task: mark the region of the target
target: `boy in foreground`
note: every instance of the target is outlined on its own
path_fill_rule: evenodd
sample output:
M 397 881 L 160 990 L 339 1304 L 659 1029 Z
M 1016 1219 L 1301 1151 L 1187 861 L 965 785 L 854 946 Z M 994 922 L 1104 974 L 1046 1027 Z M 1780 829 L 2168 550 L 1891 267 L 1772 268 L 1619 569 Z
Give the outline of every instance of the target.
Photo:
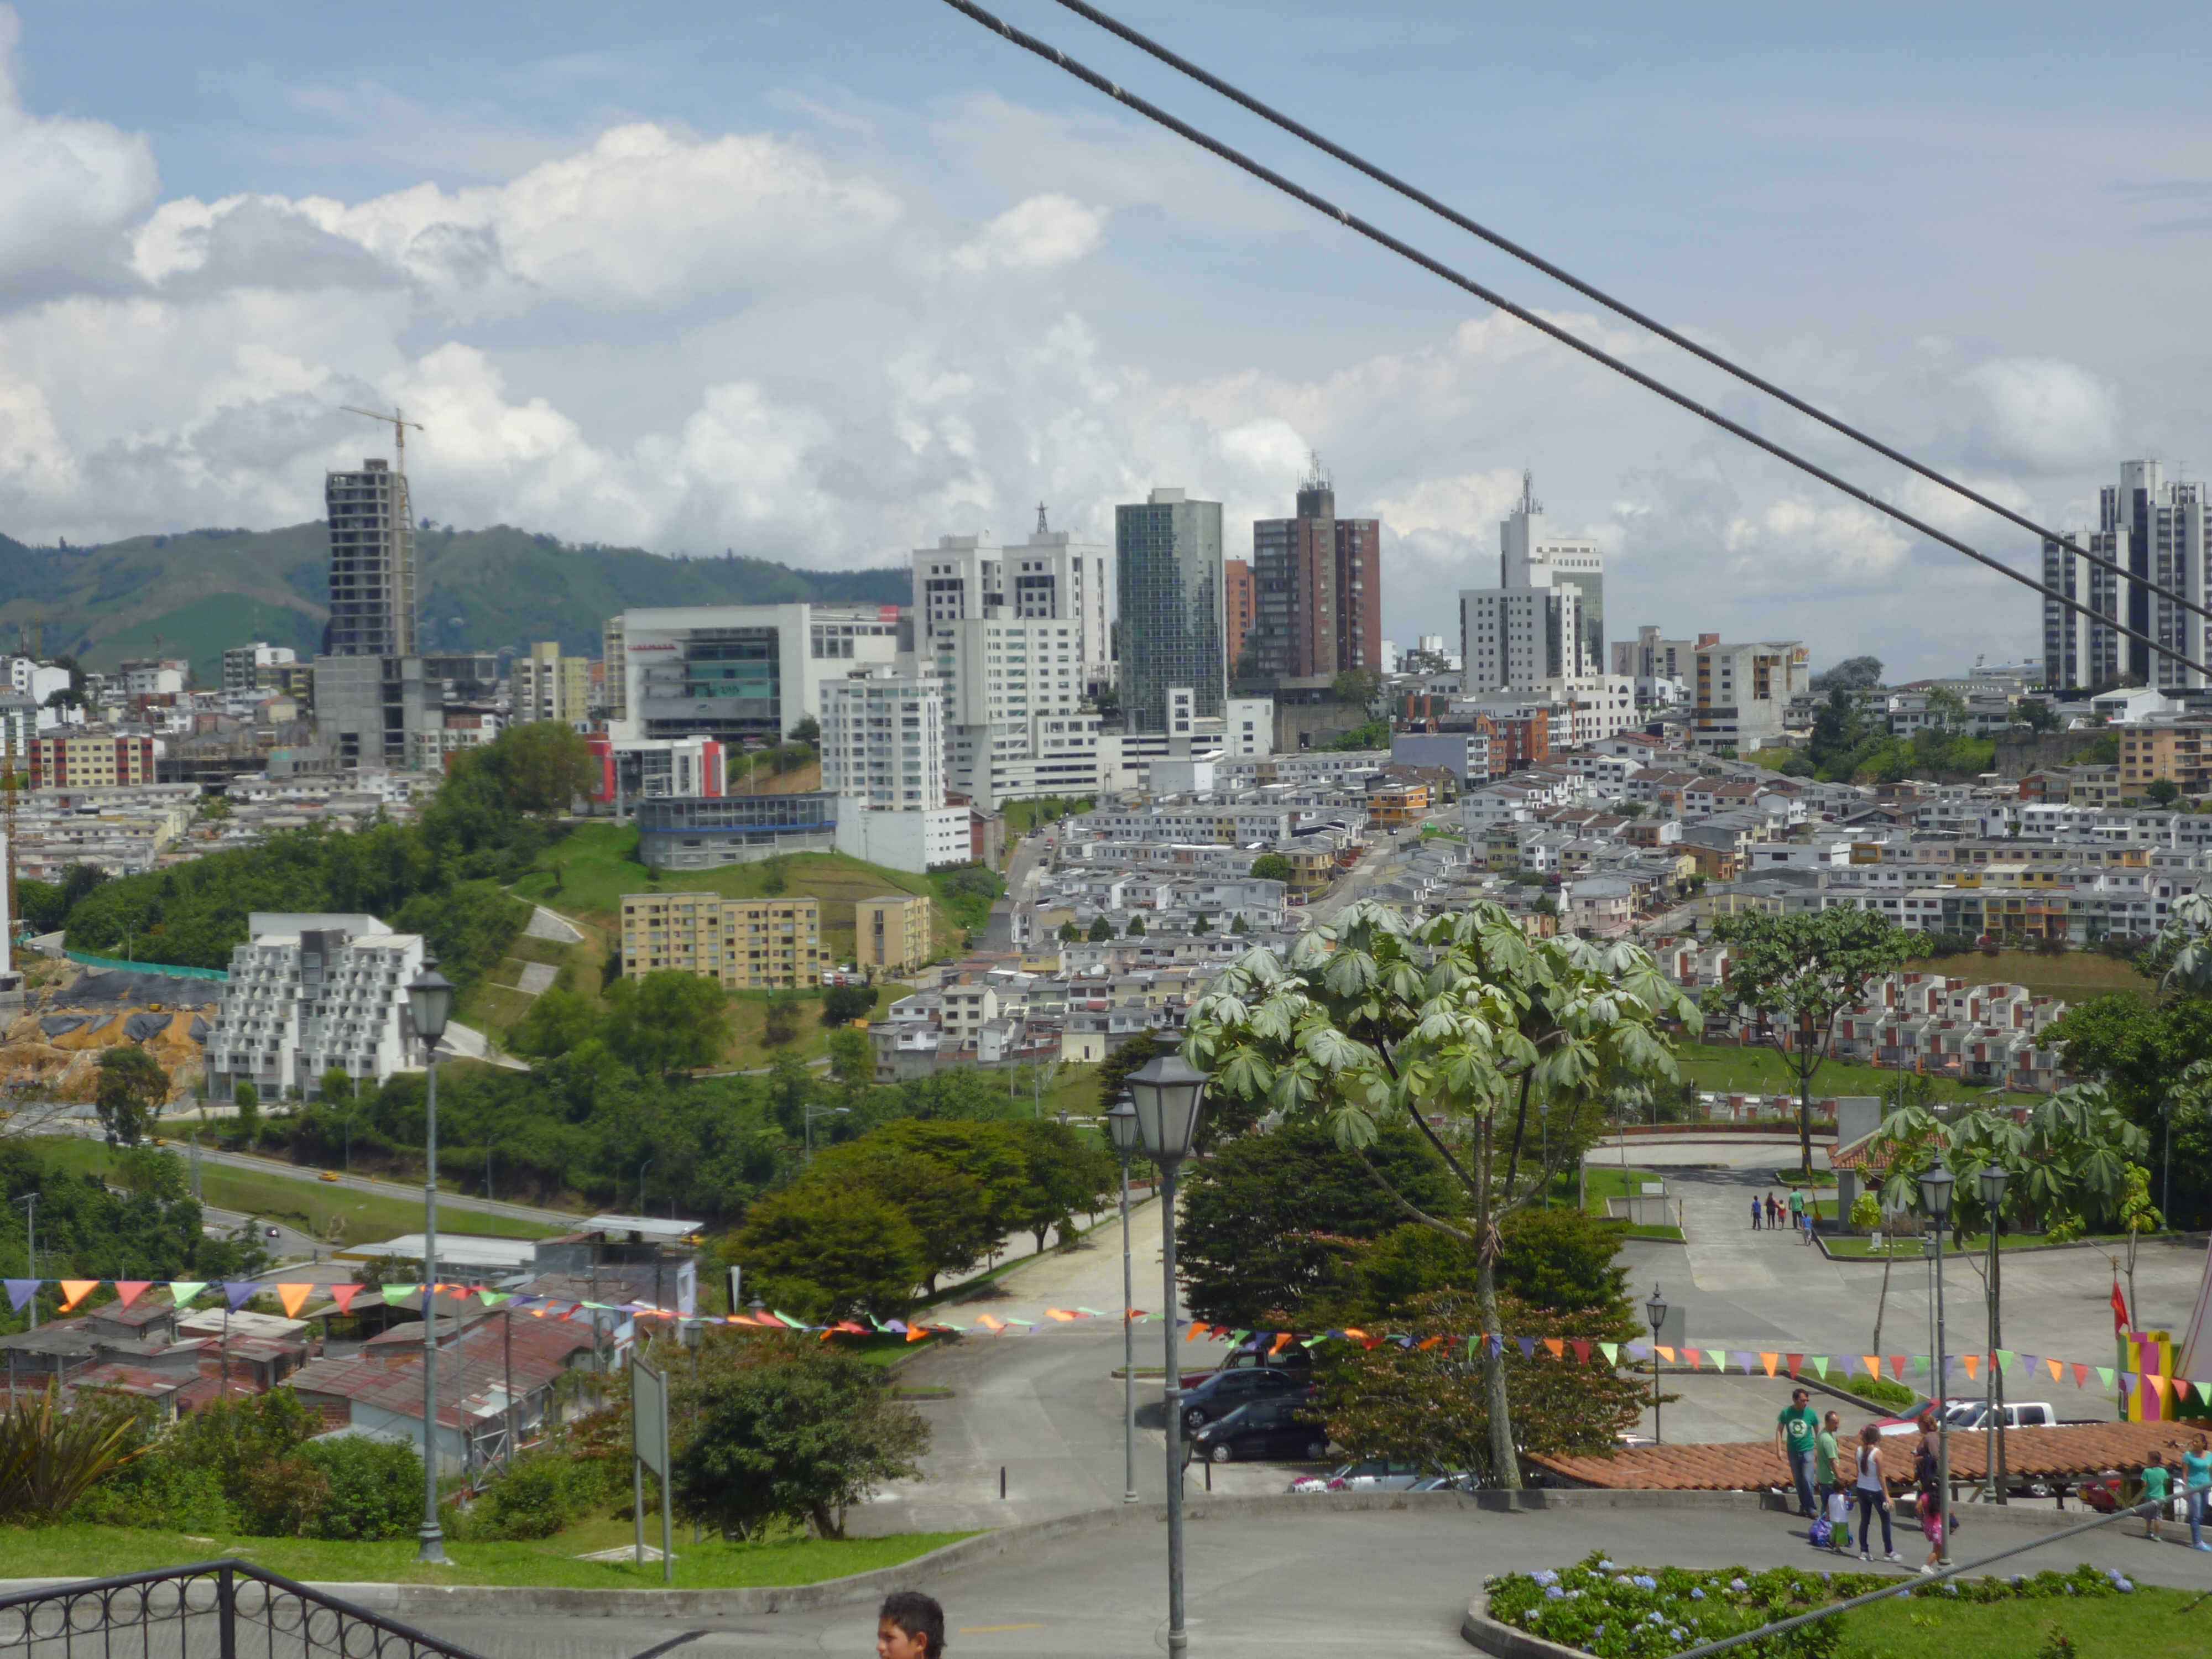
M 916 1590 L 900 1590 L 887 1596 L 880 1607 L 876 1648 L 878 1659 L 942 1659 L 945 1649 L 944 1610 L 935 1600 Z

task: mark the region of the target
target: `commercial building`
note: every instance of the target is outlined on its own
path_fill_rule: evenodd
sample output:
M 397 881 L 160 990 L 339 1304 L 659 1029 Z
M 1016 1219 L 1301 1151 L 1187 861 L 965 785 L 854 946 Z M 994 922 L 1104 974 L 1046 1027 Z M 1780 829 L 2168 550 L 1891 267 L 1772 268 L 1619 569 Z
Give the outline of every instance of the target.
M 904 894 L 890 894 L 858 901 L 855 906 L 855 957 L 860 967 L 874 977 L 898 978 L 926 964 L 932 957 L 932 902 L 926 896 Z
M 789 989 L 817 985 L 831 958 L 821 938 L 820 901 L 811 897 L 731 899 L 704 892 L 629 895 L 622 896 L 622 972 L 634 980 L 665 969 L 687 971 L 716 980 L 726 988 Z
M 527 654 L 515 658 L 510 671 L 512 719 L 514 723 L 556 722 L 580 727 L 588 720 L 592 662 L 586 657 L 562 655 L 557 641 L 538 641 L 532 645 Z
M 1689 684 L 1693 677 L 1693 653 L 1698 647 L 1719 642 L 1717 635 L 1702 635 L 1693 641 L 1663 639 L 1657 625 L 1639 625 L 1635 641 L 1618 641 L 1612 644 L 1612 673 L 1632 680 L 1637 701 L 1645 705 L 1667 705 L 1686 698 Z
M 422 1043 L 412 1029 L 404 988 L 422 967 L 424 944 L 420 935 L 397 933 L 376 917 L 357 914 L 251 913 L 247 942 L 234 947 L 221 1005 L 204 1042 L 210 1079 L 223 1098 L 234 1098 L 237 1084 L 250 1081 L 265 1100 L 295 1087 L 309 1098 L 319 1097 L 323 1074 L 336 1068 L 358 1082 L 380 1083 L 397 1069 L 422 1064 Z
M 327 473 L 325 495 L 330 544 L 330 613 L 323 655 L 340 657 L 407 657 L 416 651 L 415 533 L 407 480 L 382 459 L 371 459 L 358 471 Z
M 1166 731 L 1170 686 L 1193 688 L 1198 716 L 1220 718 L 1226 696 L 1227 659 L 1222 507 L 1218 501 L 1191 501 L 1181 488 L 1158 488 L 1143 503 L 1118 505 L 1115 513 L 1120 635 L 1120 693 L 1127 728 L 1135 733 Z
M 2099 527 L 2074 533 L 2070 539 L 2093 558 L 2070 551 L 2055 539 L 2043 544 L 2043 581 L 2111 622 L 2089 620 L 2051 599 L 2044 600 L 2044 680 L 2052 690 L 2099 690 L 2125 676 L 2140 684 L 2173 688 L 2204 686 L 2206 678 L 2115 631 L 2114 623 L 2173 645 L 2200 663 L 2212 643 L 2212 630 L 2199 616 L 2151 592 L 2152 582 L 2201 605 L 2207 602 L 2208 508 L 2203 484 L 2165 481 L 2160 462 L 2137 459 L 2122 464 L 2118 484 L 2100 489 Z
M 895 666 L 902 649 L 912 651 L 911 629 L 896 607 L 798 605 L 631 609 L 607 623 L 608 730 L 618 738 L 712 737 L 726 746 L 780 743 L 806 716 L 819 718 L 818 687 L 824 678 L 859 666 Z
M 1256 669 L 1246 669 L 1243 660 L 1256 619 L 1255 578 L 1252 564 L 1242 559 L 1225 558 L 1224 565 L 1224 586 L 1225 650 L 1232 678 L 1244 676 Z
M 1780 738 L 1790 699 L 1808 690 L 1807 648 L 1798 641 L 1740 644 L 1704 643 L 1695 651 L 1692 737 L 1696 748 L 1709 753 L 1728 749 L 1742 757 Z
M 639 857 L 649 867 L 671 870 L 705 869 L 759 860 L 779 854 L 836 851 L 839 798 L 833 791 L 711 797 L 681 795 L 638 800 L 634 818 L 640 835 Z
M 1333 483 L 1314 457 L 1297 490 L 1295 518 L 1255 521 L 1252 571 L 1255 672 L 1265 680 L 1328 677 L 1349 670 L 1382 671 L 1380 544 L 1379 520 L 1337 518 Z
M 1542 505 L 1533 496 L 1533 476 L 1524 472 L 1522 496 L 1500 526 L 1500 584 L 1492 590 L 1463 590 L 1460 595 L 1463 690 L 1472 696 L 1503 688 L 1528 690 L 1544 681 L 1585 679 L 1605 673 L 1602 554 L 1594 542 L 1553 537 L 1544 530 Z
M 1057 619 L 1010 619 L 994 611 L 982 617 L 929 623 L 927 640 L 944 703 L 944 759 L 949 786 L 988 810 L 1006 799 L 1092 793 L 1118 779 L 1118 744 L 1086 699 L 1081 678 L 1078 623 Z
M 934 625 L 997 617 L 1000 620 L 1066 622 L 1078 688 L 1094 696 L 1114 683 L 1113 635 L 1107 550 L 1102 546 L 1048 528 L 1044 507 L 1040 505 L 1036 527 L 1026 543 L 1000 547 L 986 536 L 942 536 L 936 547 L 914 552 L 914 618 L 919 629 L 933 631 Z
M 276 647 L 258 641 L 244 646 L 227 648 L 223 653 L 223 690 L 227 691 L 250 691 L 262 688 L 267 682 L 264 672 L 282 665 L 297 665 L 296 653 L 290 647 Z
M 49 788 L 116 787 L 149 784 L 156 781 L 155 740 L 150 736 L 78 731 L 53 732 L 37 738 L 29 752 L 33 787 Z
M 594 762 L 592 799 L 603 804 L 675 796 L 721 796 L 726 786 L 724 746 L 713 738 L 613 739 L 604 733 L 591 733 L 584 739 Z

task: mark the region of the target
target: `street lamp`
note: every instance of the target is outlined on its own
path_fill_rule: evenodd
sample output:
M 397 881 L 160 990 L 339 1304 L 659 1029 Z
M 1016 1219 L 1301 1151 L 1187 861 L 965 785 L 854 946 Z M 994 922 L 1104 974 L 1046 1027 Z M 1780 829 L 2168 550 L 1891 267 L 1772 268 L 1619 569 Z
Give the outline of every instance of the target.
M 811 1124 L 817 1116 L 823 1117 L 849 1115 L 850 1109 L 844 1107 L 830 1108 L 802 1103 L 803 1125 L 805 1136 L 805 1160 L 811 1164 L 812 1154 Z
M 1989 1498 L 2001 1505 L 2008 1503 L 2008 1481 L 2004 1455 L 2003 1389 L 2002 1369 L 1995 1358 L 2001 1345 L 2001 1255 L 1998 1243 L 2002 1224 L 2002 1206 L 2010 1173 L 2002 1164 L 1992 1162 L 1979 1170 L 1978 1183 L 1989 1227 L 1987 1279 L 1989 1347 L 1989 1398 L 1992 1455 L 1989 1458 Z
M 645 1174 L 655 1160 L 649 1156 L 641 1162 L 638 1174 L 636 1195 L 637 1212 L 640 1216 L 645 1215 Z
M 1950 1210 L 1956 1178 L 1940 1160 L 1919 1176 L 1923 1206 L 1933 1224 L 1933 1274 L 1935 1285 L 1936 1351 L 1934 1355 L 1938 1443 L 1937 1497 L 1942 1520 L 1942 1564 L 1948 1567 L 1950 1494 L 1948 1454 L 1948 1419 L 1947 1397 L 1948 1374 L 1942 1273 L 1942 1237 Z
M 441 1564 L 447 1562 L 437 1510 L 435 1293 L 436 1273 L 436 1085 L 437 1043 L 447 1028 L 454 994 L 454 987 L 437 972 L 434 958 L 426 957 L 421 970 L 405 988 L 411 1023 L 427 1048 L 426 1162 L 422 1312 L 423 1324 L 425 1512 L 419 1534 L 418 1562 Z
M 1169 1562 L 1169 1625 L 1167 1644 L 1171 1659 L 1179 1659 L 1188 1649 L 1184 1613 L 1182 1492 L 1182 1413 L 1180 1400 L 1175 1237 L 1177 1169 L 1192 1148 L 1207 1076 L 1175 1053 L 1156 1057 L 1127 1079 L 1146 1154 L 1160 1168 L 1165 1323 L 1164 1397 L 1165 1409 Z
M 1647 1317 L 1653 1334 L 1653 1377 L 1652 1401 L 1654 1411 L 1654 1443 L 1664 1443 L 1660 1425 L 1661 1403 L 1658 1339 L 1665 1322 L 1668 1306 L 1656 1281 L 1654 1290 L 1646 1304 Z
M 1133 1282 L 1130 1220 L 1130 1165 L 1140 1138 L 1136 1110 L 1127 1100 L 1118 1100 L 1104 1115 L 1109 1135 L 1121 1164 L 1121 1206 L 1124 1286 L 1125 1388 L 1125 1504 L 1137 1502 L 1135 1486 Z

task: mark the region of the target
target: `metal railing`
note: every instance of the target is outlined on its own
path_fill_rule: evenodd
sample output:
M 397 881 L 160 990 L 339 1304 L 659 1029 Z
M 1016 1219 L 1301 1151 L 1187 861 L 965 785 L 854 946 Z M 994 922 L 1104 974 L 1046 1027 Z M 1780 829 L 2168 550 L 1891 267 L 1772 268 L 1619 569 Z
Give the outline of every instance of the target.
M 100 1579 L 76 1581 L 0 1596 L 0 1659 L 478 1659 L 469 1650 L 307 1586 L 234 1559 Z

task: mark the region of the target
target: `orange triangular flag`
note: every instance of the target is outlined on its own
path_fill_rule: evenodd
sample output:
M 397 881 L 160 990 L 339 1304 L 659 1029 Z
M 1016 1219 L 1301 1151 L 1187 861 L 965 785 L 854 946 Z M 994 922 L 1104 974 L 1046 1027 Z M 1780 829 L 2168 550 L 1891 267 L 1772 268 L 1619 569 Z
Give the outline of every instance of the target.
M 1554 1358 L 1564 1358 L 1564 1340 L 1557 1338 L 1545 1338 L 1544 1344 Z
M 137 1281 L 114 1280 L 113 1284 L 122 1304 L 126 1309 L 131 1306 L 137 1297 L 149 1287 L 152 1281 Z
M 1662 1346 L 1656 1346 L 1656 1352 L 1667 1363 L 1675 1363 L 1675 1352 L 1672 1347 Z
M 58 1281 L 64 1294 L 64 1310 L 73 1307 L 99 1285 L 99 1280 L 79 1280 L 64 1279 Z
M 295 1317 L 315 1287 L 310 1283 L 280 1283 L 276 1287 L 287 1317 Z
M 330 1285 L 330 1291 L 341 1314 L 349 1313 L 350 1304 L 358 1295 L 362 1286 L 352 1284 Z
M 1971 1382 L 1976 1378 L 1981 1358 L 1979 1354 L 1971 1352 L 1960 1356 L 1967 1376 Z
M 1418 1344 L 1418 1347 L 1422 1350 L 1427 1350 L 1438 1345 L 1443 1340 L 1440 1335 L 1433 1335 L 1424 1340 Z
M 1860 1357 L 1863 1364 L 1868 1376 L 1879 1379 L 1881 1369 L 1878 1356 L 1866 1355 Z
M 2054 1382 L 2063 1382 L 2063 1362 L 2057 1358 L 2048 1358 L 2045 1361 L 2051 1371 Z
M 1777 1352 L 1761 1352 L 1759 1357 L 1767 1376 L 1772 1378 L 1775 1375 L 1780 1355 Z

